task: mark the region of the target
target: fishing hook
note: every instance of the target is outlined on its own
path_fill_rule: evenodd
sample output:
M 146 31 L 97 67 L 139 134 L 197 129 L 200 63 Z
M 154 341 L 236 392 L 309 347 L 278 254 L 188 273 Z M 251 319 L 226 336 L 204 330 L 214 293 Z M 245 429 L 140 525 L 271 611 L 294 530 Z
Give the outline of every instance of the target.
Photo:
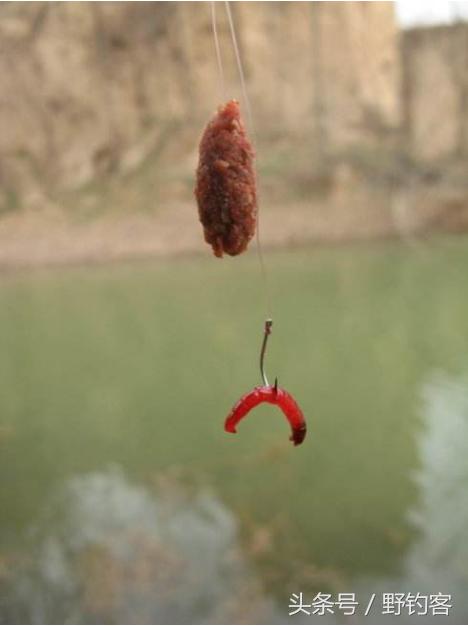
M 307 428 L 304 416 L 300 408 L 293 397 L 286 391 L 278 386 L 278 381 L 276 377 L 274 386 L 269 385 L 265 371 L 264 362 L 268 339 L 271 333 L 273 320 L 268 318 L 265 322 L 263 339 L 260 354 L 260 370 L 263 383 L 263 387 L 257 387 L 248 393 L 241 397 L 239 401 L 235 404 L 225 421 L 225 431 L 235 434 L 237 425 L 253 408 L 262 403 L 269 403 L 278 406 L 282 411 L 290 424 L 292 431 L 290 439 L 296 445 L 301 444 L 306 435 Z

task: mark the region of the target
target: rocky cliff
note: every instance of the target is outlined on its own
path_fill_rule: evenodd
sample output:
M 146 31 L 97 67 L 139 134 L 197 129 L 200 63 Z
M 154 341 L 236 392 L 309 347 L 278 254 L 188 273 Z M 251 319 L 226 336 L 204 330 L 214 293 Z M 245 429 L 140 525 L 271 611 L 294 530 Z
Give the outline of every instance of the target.
M 210 2 L 10 2 L 0 4 L 0 238 L 0 264 L 13 262 L 20 256 L 38 261 L 91 258 L 198 249 L 202 246 L 192 191 L 198 139 L 208 118 L 221 100 L 236 96 L 246 113 L 224 2 L 214 4 L 225 80 L 223 86 L 215 55 Z M 468 194 L 466 178 L 468 111 L 468 27 L 463 25 L 399 32 L 392 2 L 236 2 L 231 5 L 252 108 L 261 190 L 265 240 L 271 243 L 407 235 L 437 228 L 459 230 L 468 228 Z M 97 220 L 104 215 L 119 218 L 113 222 Z M 277 210 L 283 211 L 278 230 Z
M 449 26 L 426 27 L 409 30 L 403 34 L 402 39 L 404 127 L 408 149 L 416 161 L 431 162 L 447 159 L 466 159 L 468 155 L 468 24 L 462 22 Z
M 2 206 L 6 209 L 38 203 L 57 189 L 74 189 L 110 174 L 126 174 L 180 133 L 180 155 L 190 146 L 183 141 L 183 127 L 200 128 L 222 97 L 212 35 L 210 3 L 169 2 L 87 3 L 9 3 L 0 6 L 0 143 Z M 382 134 L 396 128 L 400 121 L 398 39 L 391 3 L 359 3 L 242 2 L 231 3 L 258 134 L 268 137 L 294 134 L 307 137 L 322 154 L 360 142 L 382 140 Z M 223 2 L 217 5 L 218 29 L 225 73 L 226 96 L 240 97 L 241 91 Z

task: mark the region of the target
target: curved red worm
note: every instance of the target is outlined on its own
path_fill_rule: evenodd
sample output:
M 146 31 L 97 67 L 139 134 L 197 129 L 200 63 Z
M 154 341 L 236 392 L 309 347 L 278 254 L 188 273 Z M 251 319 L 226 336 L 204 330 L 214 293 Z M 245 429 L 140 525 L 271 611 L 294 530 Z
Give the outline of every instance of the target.
M 300 408 L 292 396 L 285 390 L 274 385 L 257 387 L 242 397 L 235 405 L 226 419 L 225 424 L 225 432 L 236 433 L 236 426 L 247 414 L 251 409 L 264 402 L 279 406 L 290 424 L 292 431 L 290 438 L 294 445 L 298 445 L 302 443 L 306 435 L 307 428 L 304 416 Z

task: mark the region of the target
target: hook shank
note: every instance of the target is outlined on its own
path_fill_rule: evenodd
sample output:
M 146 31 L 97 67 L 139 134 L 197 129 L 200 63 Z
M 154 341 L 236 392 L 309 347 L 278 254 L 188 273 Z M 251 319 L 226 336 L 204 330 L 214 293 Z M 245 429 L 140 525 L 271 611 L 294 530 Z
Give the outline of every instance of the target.
M 264 365 L 264 361 L 268 339 L 268 338 L 271 333 L 273 323 L 273 319 L 266 319 L 264 329 L 264 335 L 260 355 L 260 370 L 263 383 L 265 386 L 269 386 L 265 371 Z

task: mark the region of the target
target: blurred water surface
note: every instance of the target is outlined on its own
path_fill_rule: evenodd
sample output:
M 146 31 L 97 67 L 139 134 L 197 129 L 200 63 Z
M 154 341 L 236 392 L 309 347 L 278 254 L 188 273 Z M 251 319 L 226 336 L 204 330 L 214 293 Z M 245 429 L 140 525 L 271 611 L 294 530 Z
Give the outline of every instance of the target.
M 355 592 L 364 607 L 372 592 L 452 593 L 451 617 L 433 618 L 436 623 L 460 622 L 468 618 L 468 493 L 468 295 L 466 287 L 468 239 L 459 237 L 411 246 L 393 243 L 270 253 L 268 260 L 275 324 L 267 359 L 267 372 L 297 397 L 308 419 L 309 431 L 304 445 L 293 449 L 285 419 L 271 406 L 258 408 L 234 436 L 223 433 L 223 418 L 239 396 L 260 382 L 257 363 L 264 314 L 263 288 L 255 255 L 219 262 L 210 258 L 177 259 L 162 262 L 5 274 L 0 280 L 0 620 L 21 622 L 190 623 L 285 622 L 291 594 Z M 324 617 L 292 616 L 291 623 L 363 621 L 362 615 L 347 618 L 338 612 Z M 377 602 L 367 619 L 406 623 L 418 617 L 384 615 Z

